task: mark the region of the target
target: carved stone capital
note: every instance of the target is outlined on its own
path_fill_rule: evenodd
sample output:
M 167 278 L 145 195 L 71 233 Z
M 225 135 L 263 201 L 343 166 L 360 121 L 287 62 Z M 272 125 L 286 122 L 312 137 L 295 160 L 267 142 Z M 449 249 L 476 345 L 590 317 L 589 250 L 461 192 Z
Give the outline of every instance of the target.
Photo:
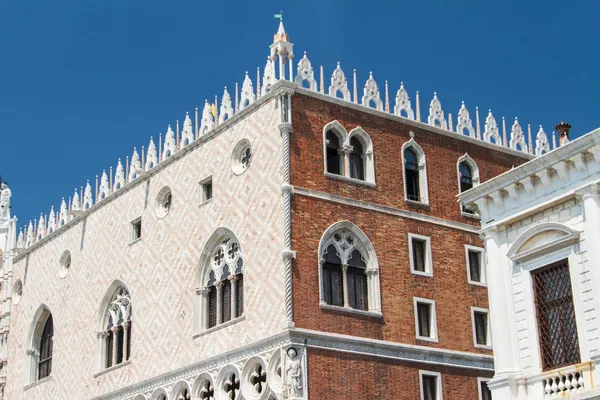
M 101 332 L 97 332 L 97 338 L 101 339 L 107 336 L 108 334 L 108 332 L 107 331 L 103 331 Z
M 210 288 L 206 287 L 202 287 L 204 288 L 196 288 L 196 294 L 199 295 L 207 296 L 209 294 L 210 290 Z
M 34 349 L 28 349 L 27 348 L 26 353 L 28 356 L 32 356 L 37 354 L 37 351 Z
M 349 145 L 350 144 L 345 144 L 344 146 L 343 144 L 341 151 L 343 152 L 341 153 L 347 154 L 351 153 L 353 150 L 353 146 Z
M 290 195 L 294 194 L 294 187 L 288 183 L 285 183 L 281 185 L 280 189 L 282 193 L 282 194 L 289 193 Z
M 377 274 L 378 270 L 374 268 L 367 268 L 365 271 L 366 275 L 371 276 L 373 276 Z
M 238 275 L 231 275 L 226 278 L 230 281 L 237 281 L 239 279 Z
M 281 134 L 290 134 L 293 132 L 293 128 L 291 123 L 289 122 L 283 122 L 277 125 L 279 129 Z
M 296 252 L 290 249 L 284 249 L 282 252 L 282 256 L 284 260 L 293 259 L 297 258 L 296 257 Z

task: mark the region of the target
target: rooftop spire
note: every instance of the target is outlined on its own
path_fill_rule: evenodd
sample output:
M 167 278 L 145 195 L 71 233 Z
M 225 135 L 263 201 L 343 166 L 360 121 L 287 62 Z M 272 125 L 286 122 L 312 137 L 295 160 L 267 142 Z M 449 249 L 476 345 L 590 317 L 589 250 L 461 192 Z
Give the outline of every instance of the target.
M 283 24 L 283 20 L 281 19 L 277 33 L 274 36 L 274 42 L 282 41 L 289 42 L 289 36 L 286 32 Z

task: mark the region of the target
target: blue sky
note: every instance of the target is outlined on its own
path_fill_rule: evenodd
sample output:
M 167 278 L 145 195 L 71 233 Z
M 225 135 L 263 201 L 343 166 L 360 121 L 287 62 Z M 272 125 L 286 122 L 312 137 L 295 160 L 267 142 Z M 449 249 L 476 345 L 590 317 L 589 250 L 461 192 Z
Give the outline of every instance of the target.
M 323 64 L 327 82 L 338 60 L 348 75 L 356 67 L 361 91 L 370 70 L 382 88 L 386 78 L 394 94 L 402 80 L 412 97 L 419 89 L 422 109 L 426 109 L 436 90 L 445 110 L 455 117 L 462 99 L 473 114 L 476 105 L 484 112 L 490 107 L 498 119 L 505 115 L 509 123 L 517 115 L 524 128 L 530 122 L 535 133 L 540 123 L 548 133 L 561 118 L 573 124 L 572 134 L 577 136 L 600 126 L 598 115 L 600 86 L 600 39 L 596 26 L 600 3 L 592 1 L 387 1 L 383 2 L 334 0 L 236 2 L 109 0 L 96 1 L 66 0 L 52 1 L 0 0 L 0 172 L 13 190 L 13 214 L 18 215 L 21 225 L 60 204 L 61 197 L 71 196 L 74 189 L 132 153 L 133 147 L 147 146 L 150 136 L 155 136 L 209 99 L 240 82 L 248 69 L 254 81 L 257 65 L 262 69 L 278 23 L 272 15 L 283 8 L 285 25 L 299 58 L 306 49 L 316 71 Z

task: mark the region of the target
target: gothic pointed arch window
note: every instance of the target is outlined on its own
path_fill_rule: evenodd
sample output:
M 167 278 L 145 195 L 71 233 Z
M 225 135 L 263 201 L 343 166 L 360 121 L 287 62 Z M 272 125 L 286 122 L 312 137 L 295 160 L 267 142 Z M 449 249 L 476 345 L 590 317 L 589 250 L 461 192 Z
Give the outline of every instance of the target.
M 229 230 L 221 229 L 215 233 L 205 249 L 203 264 L 200 277 L 200 287 L 198 291 L 201 296 L 200 302 L 202 318 L 201 329 L 206 330 L 242 316 L 244 311 L 244 277 L 243 273 L 244 259 L 238 239 Z
M 332 130 L 328 130 L 326 134 L 326 171 L 329 173 L 339 175 L 343 175 L 343 164 L 341 144 L 340 139 L 336 133 Z
M 123 286 L 118 286 L 117 288 L 110 291 L 105 298 L 106 305 L 103 308 L 103 315 L 100 330 L 98 335 L 101 341 L 101 368 L 106 369 L 120 364 L 129 360 L 131 353 L 132 321 L 132 306 L 129 291 Z
M 52 314 L 46 306 L 42 305 L 35 314 L 28 338 L 28 348 L 26 352 L 29 358 L 29 382 L 32 383 L 50 376 L 52 371 L 54 332 L 54 323 Z
M 365 168 L 364 157 L 365 157 L 362 144 L 355 136 L 350 139 L 350 144 L 351 148 L 349 158 L 350 156 L 350 177 L 361 180 L 365 180 Z
M 468 154 L 466 154 L 459 158 L 457 164 L 459 187 L 459 193 L 461 193 L 479 185 L 480 181 L 479 174 L 479 170 L 477 165 L 474 160 L 470 158 Z M 463 205 L 461 208 L 461 212 L 468 214 L 475 214 L 475 211 Z
M 429 204 L 428 193 L 428 188 L 426 168 L 425 157 L 424 153 L 421 147 L 412 138 L 404 144 L 402 149 L 404 186 L 406 200 L 425 204 Z
M 321 306 L 334 306 L 379 313 L 381 309 L 379 279 L 379 269 L 376 256 L 371 243 L 361 230 L 353 224 L 347 221 L 342 221 L 331 226 L 324 234 L 319 247 L 320 267 L 319 271 L 321 295 Z

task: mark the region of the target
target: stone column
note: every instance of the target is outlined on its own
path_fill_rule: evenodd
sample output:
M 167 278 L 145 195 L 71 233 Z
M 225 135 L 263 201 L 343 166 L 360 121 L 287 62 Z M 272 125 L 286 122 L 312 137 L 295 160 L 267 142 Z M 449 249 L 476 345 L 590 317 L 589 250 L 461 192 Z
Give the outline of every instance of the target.
M 344 163 L 344 167 L 343 176 L 349 177 L 351 176 L 350 167 L 350 154 L 353 150 L 353 146 L 347 145 L 343 145 L 342 150 L 343 157 Z
M 209 329 L 209 312 L 210 314 L 209 305 L 209 298 L 210 288 L 206 287 L 199 290 L 199 294 L 201 295 L 201 325 L 202 329 Z
M 111 353 L 112 363 L 111 365 L 113 366 L 117 364 L 117 349 L 118 351 L 117 342 L 117 338 L 116 334 L 119 328 L 117 327 L 113 327 L 112 329 L 111 327 L 112 334 L 113 336 Z
M 597 315 L 600 305 L 600 292 L 593 289 L 600 287 L 600 271 L 593 263 L 600 259 L 600 199 L 599 188 L 595 183 L 582 189 L 577 194 L 581 196 L 583 209 L 585 220 L 583 232 L 585 249 L 588 261 L 588 267 L 591 274 L 591 281 L 592 294 L 595 304 L 584 305 L 584 311 L 586 315 L 592 313 Z M 598 347 L 597 341 L 593 341 L 594 345 L 584 338 L 580 338 L 579 343 L 582 348 L 582 358 L 587 351 L 590 356 L 595 359 L 600 359 L 600 350 Z M 584 321 L 577 321 L 578 325 L 583 326 Z M 570 268 L 579 268 L 575 265 L 571 265 Z M 583 359 L 581 361 L 588 361 Z
M 222 290 L 222 281 L 221 283 L 220 281 L 215 283 L 216 290 L 217 304 L 216 308 L 217 308 L 216 312 L 217 316 L 217 320 L 216 324 L 218 325 L 222 323 L 222 314 L 221 310 L 222 306 L 222 300 L 221 296 Z
M 128 351 L 130 336 L 130 332 L 131 322 L 129 321 L 130 322 L 125 322 L 122 327 L 123 331 L 123 361 L 127 361 L 129 358 L 129 351 Z
M 343 291 L 343 295 L 344 307 L 350 307 L 349 304 L 348 283 L 348 278 L 347 273 L 348 265 L 344 264 L 343 266 L 342 264 L 342 273 Z
M 237 275 L 232 275 L 227 278 L 230 280 L 231 284 L 231 319 L 238 317 L 237 312 L 237 289 L 238 279 Z

